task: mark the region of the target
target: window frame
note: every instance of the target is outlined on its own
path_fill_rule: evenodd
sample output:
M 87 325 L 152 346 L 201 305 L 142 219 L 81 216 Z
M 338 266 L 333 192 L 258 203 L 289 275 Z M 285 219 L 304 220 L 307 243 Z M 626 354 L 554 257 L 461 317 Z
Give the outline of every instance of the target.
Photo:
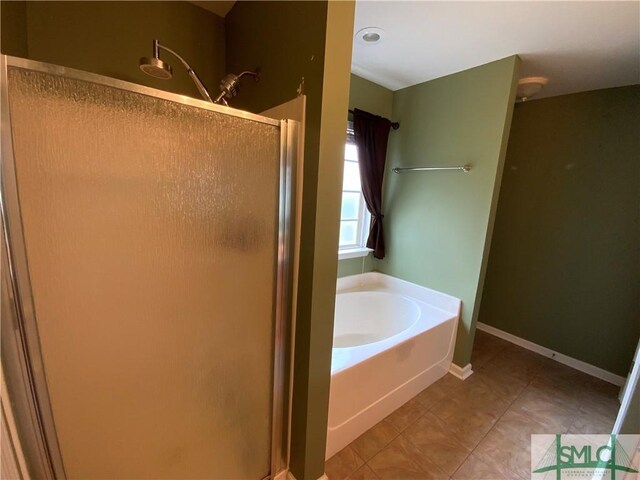
M 344 222 L 356 222 L 356 243 L 341 245 L 339 244 L 338 251 L 340 259 L 353 258 L 366 255 L 372 250 L 366 247 L 370 223 L 370 216 L 361 187 L 359 190 L 345 189 L 343 185 L 341 200 L 341 209 L 345 193 L 355 193 L 359 194 L 359 210 L 356 219 L 343 219 L 341 213 L 340 220 L 340 228 Z M 347 145 L 352 144 L 355 146 L 353 139 L 353 122 L 348 120 L 347 133 L 347 138 L 345 144 L 345 150 Z M 346 153 L 343 160 L 343 168 L 349 162 L 359 166 L 359 160 L 346 159 Z

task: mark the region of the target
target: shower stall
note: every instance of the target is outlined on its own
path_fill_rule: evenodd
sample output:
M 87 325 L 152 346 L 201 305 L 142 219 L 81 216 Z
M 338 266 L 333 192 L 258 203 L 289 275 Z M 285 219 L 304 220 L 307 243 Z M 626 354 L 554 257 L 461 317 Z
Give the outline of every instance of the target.
M 27 465 L 33 478 L 203 478 L 254 479 L 273 478 L 287 466 L 291 336 L 292 250 L 298 123 L 288 120 L 275 120 L 202 101 L 68 68 L 5 56 L 1 58 L 2 167 L 2 368 Z

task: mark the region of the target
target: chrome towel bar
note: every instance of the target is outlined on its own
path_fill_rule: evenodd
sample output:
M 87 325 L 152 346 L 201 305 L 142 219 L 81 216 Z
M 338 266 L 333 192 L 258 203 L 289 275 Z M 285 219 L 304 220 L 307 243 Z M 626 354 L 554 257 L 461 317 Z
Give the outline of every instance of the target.
M 410 171 L 427 171 L 450 170 L 460 170 L 468 173 L 471 169 L 471 165 L 464 165 L 462 166 L 436 167 L 413 167 L 393 168 L 393 172 L 398 174 L 403 172 Z

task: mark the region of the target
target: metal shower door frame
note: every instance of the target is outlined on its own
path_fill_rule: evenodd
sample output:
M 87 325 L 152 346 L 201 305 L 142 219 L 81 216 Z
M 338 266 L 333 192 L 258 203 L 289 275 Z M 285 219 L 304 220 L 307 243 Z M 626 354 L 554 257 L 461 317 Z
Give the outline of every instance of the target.
M 17 419 L 25 452 L 31 452 L 35 458 L 26 459 L 38 478 L 66 479 L 66 475 L 56 431 L 48 390 L 43 358 L 39 338 L 26 252 L 16 176 L 9 104 L 8 68 L 16 68 L 88 82 L 278 127 L 280 131 L 277 261 L 275 276 L 275 302 L 271 451 L 270 479 L 288 468 L 287 437 L 289 433 L 285 423 L 290 406 L 285 403 L 288 391 L 286 368 L 292 352 L 291 323 L 293 222 L 295 217 L 297 144 L 299 123 L 291 120 L 277 120 L 188 97 L 70 68 L 0 54 L 0 121 L 1 125 L 0 176 L 0 218 L 2 225 L 2 246 L 7 272 L 2 272 L 2 278 L 8 282 L 9 297 L 1 300 L 10 302 L 13 313 L 10 318 L 1 318 L 3 335 L 13 334 L 15 340 L 9 352 L 3 351 L 3 372 L 11 389 L 19 387 L 21 391 L 11 396 L 14 402 L 24 400 L 24 409 L 30 414 Z

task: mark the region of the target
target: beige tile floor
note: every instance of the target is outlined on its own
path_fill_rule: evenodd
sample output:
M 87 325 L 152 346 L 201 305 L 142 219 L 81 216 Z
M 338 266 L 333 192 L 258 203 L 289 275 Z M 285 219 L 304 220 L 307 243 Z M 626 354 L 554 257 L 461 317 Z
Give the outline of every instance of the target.
M 361 436 L 326 462 L 325 471 L 330 480 L 353 479 L 386 479 L 521 480 L 530 478 L 530 434 L 537 433 L 609 433 L 618 410 L 618 388 L 546 358 L 478 330 L 472 356 L 474 374 L 464 382 L 448 374 L 401 407 Z

